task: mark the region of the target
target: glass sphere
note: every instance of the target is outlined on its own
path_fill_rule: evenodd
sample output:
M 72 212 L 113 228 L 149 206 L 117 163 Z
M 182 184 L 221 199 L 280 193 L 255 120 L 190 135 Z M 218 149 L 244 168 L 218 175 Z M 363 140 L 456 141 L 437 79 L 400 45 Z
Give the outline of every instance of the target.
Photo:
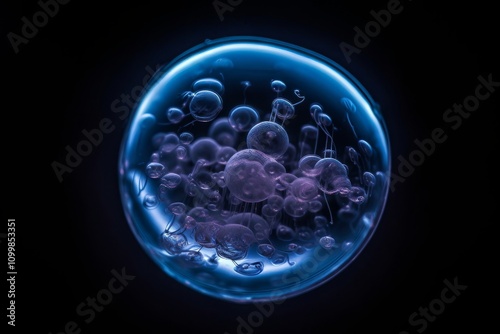
M 274 40 L 252 37 L 233 37 L 207 41 L 187 51 L 163 67 L 149 84 L 130 121 L 122 143 L 119 161 L 119 180 L 121 197 L 128 222 L 135 236 L 147 253 L 168 275 L 195 290 L 214 297 L 236 302 L 256 302 L 298 295 L 318 286 L 332 278 L 357 257 L 374 233 L 383 213 L 388 193 L 390 170 L 390 153 L 387 132 L 377 105 L 358 81 L 336 63 L 316 53 L 297 46 Z

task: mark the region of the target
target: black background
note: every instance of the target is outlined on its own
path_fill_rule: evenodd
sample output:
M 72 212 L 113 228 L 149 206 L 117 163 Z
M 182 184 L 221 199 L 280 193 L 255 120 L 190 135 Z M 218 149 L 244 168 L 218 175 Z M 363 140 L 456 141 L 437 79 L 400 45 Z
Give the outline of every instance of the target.
M 29 18 L 40 9 L 36 1 L 22 1 L 2 6 L 3 103 L 2 161 L 4 180 L 2 233 L 6 231 L 6 218 L 16 218 L 16 258 L 18 274 L 16 284 L 16 328 L 8 327 L 8 332 L 62 332 L 66 323 L 74 320 L 84 333 L 237 333 L 238 317 L 245 319 L 256 310 L 255 305 L 238 305 L 204 296 L 167 277 L 149 258 L 132 235 L 124 216 L 118 192 L 117 167 L 119 148 L 126 124 L 111 111 L 111 102 L 141 83 L 147 68 L 168 62 L 179 54 L 209 38 L 250 35 L 272 38 L 296 44 L 329 57 L 351 72 L 381 105 L 391 143 L 393 173 L 398 170 L 398 155 L 407 158 L 416 148 L 413 140 L 428 138 L 435 127 L 443 127 L 449 138 L 390 194 L 385 211 L 375 235 L 358 259 L 336 277 L 315 290 L 279 304 L 253 333 L 349 333 L 417 331 L 407 322 L 410 315 L 440 296 L 446 279 L 468 286 L 423 332 L 427 333 L 453 332 L 468 326 L 480 333 L 495 325 L 497 295 L 493 269 L 498 263 L 494 232 L 498 177 L 494 160 L 498 150 L 498 89 L 455 131 L 442 121 L 444 111 L 475 92 L 479 74 L 500 82 L 498 43 L 499 19 L 496 9 L 485 1 L 447 5 L 418 0 L 402 2 L 403 10 L 348 64 L 338 47 L 342 41 L 353 44 L 354 26 L 362 27 L 371 20 L 370 11 L 386 8 L 388 1 L 374 1 L 367 4 L 354 1 L 319 2 L 243 1 L 220 20 L 211 2 L 161 2 L 141 1 L 135 4 L 74 1 L 61 5 L 57 14 L 15 54 L 6 36 L 8 32 L 21 33 L 23 15 Z M 64 162 L 66 145 L 73 147 L 84 138 L 81 131 L 96 128 L 103 118 L 110 118 L 116 127 L 60 184 L 50 164 L 54 161 Z M 76 306 L 107 286 L 113 269 L 123 269 L 136 278 L 88 324 L 76 312 Z M 1 309 L 7 311 L 6 285 Z M 2 239 L 2 252 L 7 253 L 6 242 Z

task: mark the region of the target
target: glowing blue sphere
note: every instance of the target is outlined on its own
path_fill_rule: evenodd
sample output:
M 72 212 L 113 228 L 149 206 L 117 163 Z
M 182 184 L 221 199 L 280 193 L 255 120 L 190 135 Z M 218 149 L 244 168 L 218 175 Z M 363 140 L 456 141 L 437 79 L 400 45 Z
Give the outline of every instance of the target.
M 383 213 L 388 193 L 390 169 L 390 153 L 387 133 L 377 106 L 359 82 L 333 61 L 306 49 L 273 40 L 249 37 L 236 37 L 206 42 L 186 52 L 162 68 L 151 82 L 131 119 L 122 144 L 119 163 L 120 192 L 128 223 L 140 244 L 158 265 L 171 277 L 204 294 L 236 302 L 261 301 L 298 295 L 318 286 L 335 276 L 357 257 L 374 233 Z

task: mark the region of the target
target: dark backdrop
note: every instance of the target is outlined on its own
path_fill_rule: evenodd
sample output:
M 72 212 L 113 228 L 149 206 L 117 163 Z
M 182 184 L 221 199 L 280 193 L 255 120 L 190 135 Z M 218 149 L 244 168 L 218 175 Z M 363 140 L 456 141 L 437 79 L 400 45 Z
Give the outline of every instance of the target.
M 448 137 L 389 195 L 386 209 L 374 236 L 359 258 L 338 276 L 313 291 L 278 304 L 259 326 L 251 329 L 255 333 L 398 333 L 402 332 L 451 333 L 470 325 L 477 333 L 495 325 L 497 295 L 493 269 L 498 263 L 494 229 L 498 178 L 494 161 L 498 147 L 498 119 L 500 87 L 454 130 L 442 120 L 446 110 L 475 92 L 479 75 L 500 82 L 498 43 L 498 16 L 493 5 L 480 1 L 445 5 L 421 0 L 401 1 L 402 9 L 348 64 L 338 45 L 342 42 L 353 44 L 354 29 L 374 20 L 369 11 L 385 9 L 390 1 L 337 1 L 333 2 L 235 1 L 221 21 L 212 2 L 153 2 L 144 0 L 134 4 L 73 1 L 52 8 L 53 16 L 14 50 L 7 33 L 22 34 L 24 15 L 30 22 L 41 7 L 36 1 L 22 1 L 2 6 L 3 111 L 2 158 L 4 180 L 2 233 L 7 233 L 7 218 L 16 218 L 16 327 L 6 326 L 10 332 L 60 333 L 69 321 L 75 321 L 82 333 L 238 333 L 238 316 L 245 320 L 258 309 L 253 305 L 236 305 L 201 295 L 171 279 L 159 269 L 139 246 L 125 220 L 118 192 L 117 165 L 119 146 L 127 123 L 111 111 L 112 102 L 141 83 L 149 68 L 165 63 L 208 38 L 242 35 L 264 36 L 299 45 L 329 57 L 354 74 L 380 104 L 390 135 L 393 172 L 397 173 L 400 157 L 407 159 L 418 148 L 413 141 L 429 139 L 434 128 L 444 128 Z M 51 166 L 53 161 L 64 161 L 66 144 L 73 147 L 84 138 L 81 131 L 96 128 L 104 117 L 112 120 L 116 128 L 60 183 Z M 136 277 L 88 324 L 75 312 L 78 305 L 108 286 L 114 269 Z M 445 279 L 468 287 L 425 328 L 409 324 L 409 315 L 441 298 Z M 6 284 L 1 294 L 3 313 L 8 305 Z M 7 241 L 1 238 L 2 258 L 7 263 Z

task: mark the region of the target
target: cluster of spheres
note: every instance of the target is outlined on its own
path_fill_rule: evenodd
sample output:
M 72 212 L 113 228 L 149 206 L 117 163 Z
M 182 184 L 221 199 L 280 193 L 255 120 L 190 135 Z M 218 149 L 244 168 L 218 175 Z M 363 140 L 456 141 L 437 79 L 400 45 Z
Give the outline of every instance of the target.
M 158 265 L 173 278 L 202 293 L 234 302 L 260 301 L 297 295 L 328 281 L 344 268 L 359 254 L 373 234 L 382 214 L 387 196 L 390 171 L 390 158 L 387 134 L 377 106 L 359 83 L 335 63 L 311 51 L 277 41 L 258 38 L 242 37 L 208 41 L 186 52 L 161 69 L 150 83 L 135 111 L 122 144 L 119 165 L 120 191 L 127 219 L 137 239 Z

